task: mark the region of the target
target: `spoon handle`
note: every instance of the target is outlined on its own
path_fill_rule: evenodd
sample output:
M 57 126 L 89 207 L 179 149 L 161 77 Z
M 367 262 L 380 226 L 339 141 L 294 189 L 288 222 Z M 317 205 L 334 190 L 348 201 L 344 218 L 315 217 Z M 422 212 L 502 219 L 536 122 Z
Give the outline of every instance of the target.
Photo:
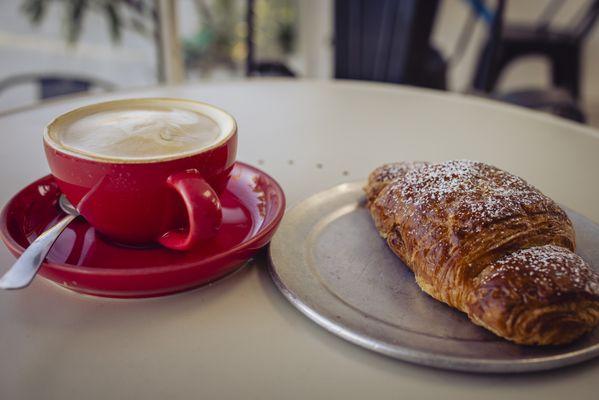
M 0 278 L 0 289 L 20 289 L 28 286 L 35 276 L 50 249 L 55 241 L 66 227 L 78 216 L 75 215 L 67 215 L 55 225 L 43 233 L 33 241 L 11 268 Z

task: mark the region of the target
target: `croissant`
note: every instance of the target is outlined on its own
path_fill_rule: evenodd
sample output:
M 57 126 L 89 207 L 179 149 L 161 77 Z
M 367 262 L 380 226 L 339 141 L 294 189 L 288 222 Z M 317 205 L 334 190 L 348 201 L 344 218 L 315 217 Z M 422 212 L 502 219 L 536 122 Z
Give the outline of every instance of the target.
M 418 285 L 430 296 L 462 311 L 475 323 L 517 344 L 537 345 L 565 344 L 592 330 L 599 322 L 599 277 L 582 258 L 575 254 L 575 233 L 571 222 L 563 210 L 553 201 L 522 179 L 492 166 L 477 162 L 460 160 L 434 164 L 422 162 L 386 164 L 372 171 L 365 188 L 367 205 L 377 229 L 390 248 L 413 271 Z

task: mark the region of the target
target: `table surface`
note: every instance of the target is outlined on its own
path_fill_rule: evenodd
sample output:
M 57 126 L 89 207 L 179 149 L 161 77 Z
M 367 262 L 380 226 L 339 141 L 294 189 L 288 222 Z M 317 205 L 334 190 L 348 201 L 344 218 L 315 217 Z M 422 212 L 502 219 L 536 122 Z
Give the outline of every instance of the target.
M 321 329 L 298 312 L 278 292 L 267 273 L 264 253 L 236 274 L 208 286 L 181 294 L 149 300 L 110 300 L 77 295 L 38 278 L 27 290 L 0 293 L 0 399 L 210 398 L 229 399 L 272 399 L 455 398 L 463 399 L 499 398 L 522 399 L 595 398 L 599 376 L 599 359 L 556 371 L 516 375 L 488 375 L 460 373 L 421 367 L 382 356 L 353 345 Z M 263 168 L 283 185 L 290 206 L 317 192 L 343 182 L 363 179 L 380 163 L 398 160 L 442 160 L 460 158 L 482 160 L 518 174 L 563 204 L 599 222 L 599 131 L 550 116 L 485 100 L 426 90 L 370 83 L 269 80 L 247 81 L 152 88 L 92 97 L 78 97 L 50 103 L 0 117 L 0 205 L 29 182 L 49 172 L 42 151 L 42 128 L 55 116 L 74 107 L 112 98 L 160 96 L 198 99 L 220 106 L 235 115 L 239 124 L 239 159 Z M 13 258 L 3 246 L 0 250 L 1 271 L 13 263 Z

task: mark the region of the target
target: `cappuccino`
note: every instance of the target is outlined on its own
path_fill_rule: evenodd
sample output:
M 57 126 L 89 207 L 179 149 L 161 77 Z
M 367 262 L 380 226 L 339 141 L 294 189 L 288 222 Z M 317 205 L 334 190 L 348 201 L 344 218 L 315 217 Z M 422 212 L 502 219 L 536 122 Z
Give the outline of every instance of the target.
M 56 126 L 51 135 L 53 141 L 63 149 L 95 158 L 104 158 L 130 160 L 170 158 L 175 156 L 195 153 L 219 143 L 226 134 L 216 121 L 204 113 L 182 102 L 156 101 L 152 102 L 140 100 L 128 103 L 116 102 L 114 107 L 101 108 L 66 119 Z

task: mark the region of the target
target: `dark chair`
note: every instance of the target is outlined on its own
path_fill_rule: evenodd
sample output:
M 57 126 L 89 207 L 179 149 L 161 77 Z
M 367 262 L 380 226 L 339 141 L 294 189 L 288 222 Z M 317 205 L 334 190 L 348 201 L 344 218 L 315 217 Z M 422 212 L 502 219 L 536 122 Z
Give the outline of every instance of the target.
M 106 91 L 114 90 L 114 85 L 108 82 L 98 79 L 81 76 L 75 76 L 59 74 L 23 74 L 21 75 L 13 76 L 0 81 L 0 93 L 11 87 L 29 83 L 34 83 L 38 88 L 38 99 L 43 100 L 63 95 L 89 91 L 97 88 Z
M 543 23 L 533 26 L 510 25 L 504 24 L 504 12 L 507 0 L 499 0 L 490 28 L 488 38 L 480 55 L 472 87 L 479 93 L 490 93 L 494 92 L 502 73 L 511 62 L 528 55 L 539 55 L 545 57 L 551 65 L 553 89 L 530 89 L 520 93 L 505 95 L 492 94 L 493 97 L 531 108 L 553 110 L 555 114 L 569 118 L 580 122 L 584 121 L 584 115 L 578 104 L 580 94 L 581 66 L 584 41 L 594 26 L 599 15 L 599 0 L 593 0 L 570 28 L 559 30 L 551 27 L 545 15 Z M 554 14 L 556 10 L 555 5 L 550 14 Z
M 335 46 L 335 77 L 339 79 L 354 79 L 406 84 L 441 89 L 446 89 L 446 63 L 441 55 L 430 43 L 431 34 L 439 4 L 439 0 L 336 0 L 334 12 Z

